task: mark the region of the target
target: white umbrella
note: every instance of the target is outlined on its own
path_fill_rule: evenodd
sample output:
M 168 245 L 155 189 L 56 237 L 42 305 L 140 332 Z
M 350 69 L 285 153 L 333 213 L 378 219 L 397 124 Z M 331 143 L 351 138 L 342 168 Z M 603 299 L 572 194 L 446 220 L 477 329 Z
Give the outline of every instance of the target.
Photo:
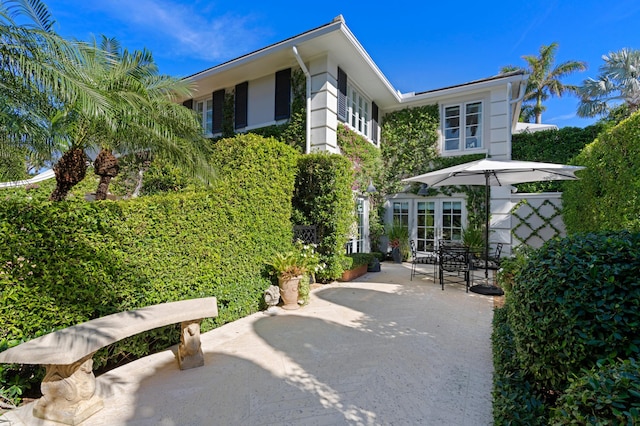
M 485 279 L 488 279 L 489 227 L 489 186 L 508 186 L 513 184 L 540 181 L 563 180 L 576 180 L 575 172 L 585 167 L 549 163 L 507 160 L 482 159 L 408 178 L 402 182 L 411 182 L 422 183 L 432 187 L 466 185 L 486 185 L 486 215 L 485 238 Z

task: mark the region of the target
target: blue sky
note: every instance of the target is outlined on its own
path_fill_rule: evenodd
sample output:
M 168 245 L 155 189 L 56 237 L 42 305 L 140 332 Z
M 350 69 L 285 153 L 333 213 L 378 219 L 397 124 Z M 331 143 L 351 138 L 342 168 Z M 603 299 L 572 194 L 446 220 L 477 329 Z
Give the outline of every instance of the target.
M 57 22 L 57 31 L 64 36 L 85 40 L 102 35 L 116 38 L 128 49 L 148 48 L 152 51 L 162 73 L 178 76 L 186 76 L 330 22 L 335 16 L 342 14 L 348 26 L 395 88 L 403 92 L 431 90 L 496 75 L 503 65 L 525 66 L 522 55 L 537 54 L 540 46 L 559 42 L 556 63 L 572 60 L 587 61 L 588 70 L 565 79 L 565 83 L 578 85 L 588 77 L 596 77 L 604 54 L 624 48 L 640 49 L 640 2 L 634 0 L 596 1 L 498 1 L 488 2 L 459 0 L 450 2 L 412 1 L 393 2 L 373 0 L 358 2 L 288 2 L 280 0 L 263 1 L 145 0 L 44 0 Z M 560 127 L 571 126 L 583 127 L 592 123 L 594 119 L 580 119 L 575 116 L 577 98 L 569 96 L 547 101 L 543 121 Z

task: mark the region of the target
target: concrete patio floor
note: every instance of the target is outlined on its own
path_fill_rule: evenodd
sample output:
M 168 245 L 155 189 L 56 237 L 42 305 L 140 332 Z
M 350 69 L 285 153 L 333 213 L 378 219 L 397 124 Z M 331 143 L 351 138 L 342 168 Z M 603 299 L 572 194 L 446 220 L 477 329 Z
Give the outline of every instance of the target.
M 178 369 L 173 348 L 130 363 L 97 377 L 98 391 L 103 397 L 105 408 L 81 424 L 98 426 L 139 425 L 185 426 L 193 425 L 492 425 L 491 391 L 493 370 L 490 338 L 494 297 L 465 292 L 464 284 L 447 284 L 444 291 L 428 276 L 419 276 L 410 281 L 410 264 L 396 264 L 384 262 L 381 272 L 369 273 L 352 282 L 327 284 L 312 291 L 310 304 L 295 311 L 280 310 L 274 317 L 260 312 L 201 335 L 206 366 L 184 371 Z M 60 425 L 33 418 L 31 403 L 0 417 L 0 425 Z

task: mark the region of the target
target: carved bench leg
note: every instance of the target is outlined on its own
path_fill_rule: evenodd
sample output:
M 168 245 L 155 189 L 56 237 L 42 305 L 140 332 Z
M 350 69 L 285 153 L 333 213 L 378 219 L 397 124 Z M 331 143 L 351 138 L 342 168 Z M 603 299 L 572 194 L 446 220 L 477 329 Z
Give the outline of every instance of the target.
M 200 333 L 200 327 L 201 319 L 181 323 L 181 341 L 178 350 L 178 358 L 180 369 L 183 370 L 203 366 L 204 364 L 204 356 L 201 348 Z
M 41 386 L 42 396 L 35 404 L 33 411 L 34 416 L 42 419 L 51 420 L 70 425 L 77 425 L 104 407 L 102 399 L 95 394 L 96 382 L 92 369 L 93 362 L 91 354 L 70 365 L 46 365 L 46 373 Z

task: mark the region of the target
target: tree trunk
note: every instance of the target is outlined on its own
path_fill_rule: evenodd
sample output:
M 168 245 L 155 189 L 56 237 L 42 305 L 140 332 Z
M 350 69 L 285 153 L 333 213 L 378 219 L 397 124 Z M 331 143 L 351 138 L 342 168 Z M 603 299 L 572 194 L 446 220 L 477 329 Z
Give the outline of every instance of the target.
M 53 168 L 56 180 L 56 187 L 48 199 L 54 201 L 63 201 L 66 197 L 71 188 L 84 179 L 87 167 L 85 154 L 82 149 L 77 148 L 66 151 Z
M 110 180 L 118 174 L 119 168 L 118 159 L 108 150 L 102 149 L 94 161 L 94 171 L 96 175 L 100 176 L 100 181 L 97 188 L 95 196 L 95 200 L 105 200 L 107 196 Z

